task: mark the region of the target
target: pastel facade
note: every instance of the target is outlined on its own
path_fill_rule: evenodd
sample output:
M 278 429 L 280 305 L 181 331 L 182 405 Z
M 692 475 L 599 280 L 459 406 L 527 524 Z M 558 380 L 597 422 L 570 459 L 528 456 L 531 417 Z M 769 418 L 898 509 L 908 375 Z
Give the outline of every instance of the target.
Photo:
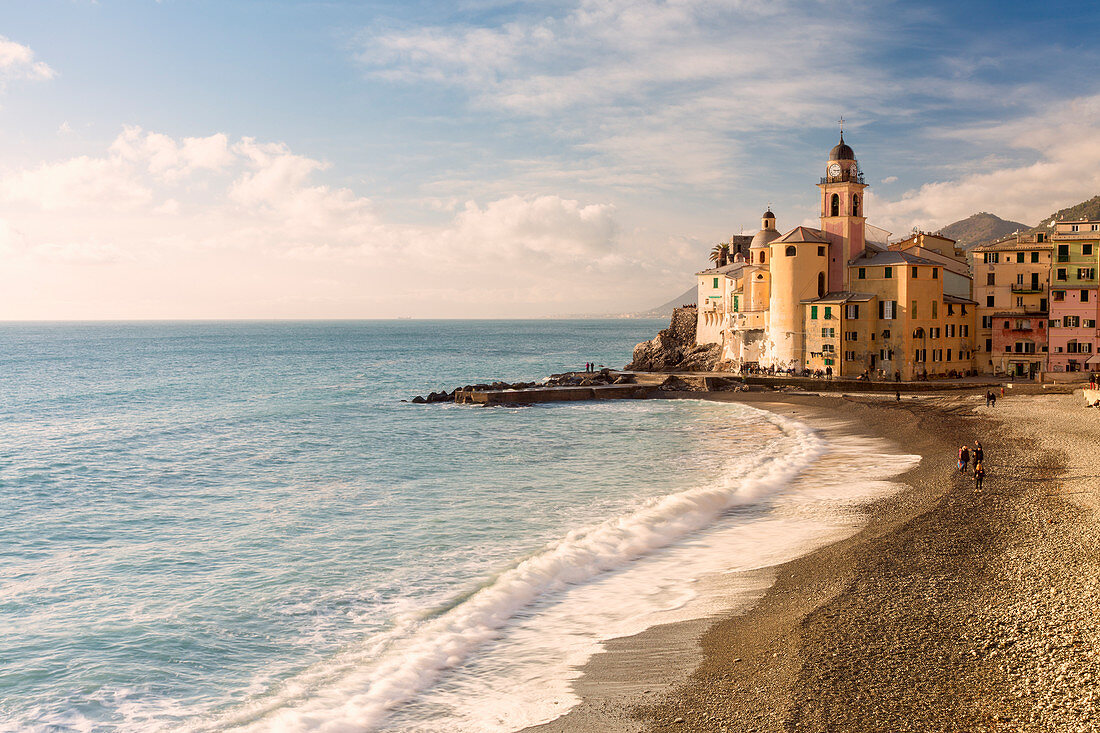
M 770 209 L 762 218 L 762 228 L 752 239 L 746 261 L 721 274 L 704 271 L 700 279 L 699 342 L 722 344 L 722 358 L 734 370 L 759 368 L 781 371 L 821 371 L 840 376 L 900 379 L 959 376 L 972 373 L 976 304 L 970 298 L 971 282 L 965 257 L 950 239 L 922 233 L 896 245 L 887 245 L 888 233 L 867 223 L 864 211 L 865 182 L 854 153 L 842 138 L 829 154 L 825 176 L 820 179 L 820 228 L 798 226 L 781 235 Z
M 1051 294 L 1050 279 L 1053 247 L 1046 233 L 1019 234 L 1010 240 L 977 247 L 970 251 L 974 276 L 974 298 L 978 304 L 978 326 L 976 343 L 977 365 L 980 373 L 995 375 L 1011 375 L 1031 378 L 1049 368 L 1049 353 L 1047 327 Z
M 1100 222 L 1078 221 L 1057 223 L 1051 238 L 1054 249 L 1054 261 L 1052 273 L 1049 319 L 1049 369 L 1053 372 L 1079 372 L 1095 367 L 1098 342 L 1097 325 L 1098 309 L 1097 296 L 1098 253 L 1100 249 Z

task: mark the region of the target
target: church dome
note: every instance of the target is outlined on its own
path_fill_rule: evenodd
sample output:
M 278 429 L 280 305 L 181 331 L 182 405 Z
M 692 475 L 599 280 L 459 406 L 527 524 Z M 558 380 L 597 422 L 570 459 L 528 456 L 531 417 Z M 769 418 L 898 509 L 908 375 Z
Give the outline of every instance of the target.
M 841 134 L 839 143 L 831 149 L 829 156 L 829 160 L 834 161 L 856 161 L 853 149 L 845 143 L 843 138 L 843 134 Z
M 762 229 L 753 236 L 750 244 L 750 248 L 761 248 L 769 246 L 771 242 L 780 236 L 780 232 L 775 229 Z

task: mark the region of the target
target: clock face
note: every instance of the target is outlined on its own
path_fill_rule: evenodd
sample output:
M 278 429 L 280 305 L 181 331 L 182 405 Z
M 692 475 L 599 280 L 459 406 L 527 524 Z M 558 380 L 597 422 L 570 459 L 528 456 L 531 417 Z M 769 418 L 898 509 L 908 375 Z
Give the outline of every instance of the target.
M 841 166 L 837 163 L 833 163 L 829 168 L 829 175 L 834 177 L 839 176 L 841 172 Z

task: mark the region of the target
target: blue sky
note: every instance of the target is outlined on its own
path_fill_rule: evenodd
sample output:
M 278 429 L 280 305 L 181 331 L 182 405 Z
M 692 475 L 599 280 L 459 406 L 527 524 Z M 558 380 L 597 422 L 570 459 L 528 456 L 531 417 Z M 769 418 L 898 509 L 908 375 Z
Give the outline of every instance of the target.
M 636 0 L 525 2 L 263 2 L 38 0 L 0 6 L 0 255 L 0 318 L 481 317 L 623 312 L 650 307 L 683 291 L 714 241 L 757 228 L 759 214 L 770 201 L 783 229 L 816 220 L 816 183 L 841 117 L 873 189 L 866 208 L 871 221 L 900 235 L 914 226 L 932 229 L 981 210 L 1029 223 L 1100 191 L 1098 11 L 1092 3 L 725 2 Z

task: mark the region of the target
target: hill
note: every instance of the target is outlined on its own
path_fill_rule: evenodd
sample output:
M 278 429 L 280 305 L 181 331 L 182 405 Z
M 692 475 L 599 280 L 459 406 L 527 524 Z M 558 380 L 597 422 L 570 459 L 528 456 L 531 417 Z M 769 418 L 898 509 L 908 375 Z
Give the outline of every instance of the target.
M 953 223 L 941 229 L 939 233 L 956 240 L 960 248 L 968 250 L 975 246 L 987 243 L 1018 231 L 1025 231 L 1031 228 L 1027 225 L 1019 222 L 1009 221 L 987 212 L 980 212 L 962 220 Z
M 1042 220 L 1032 231 L 1046 230 L 1053 221 L 1063 221 L 1095 220 L 1100 219 L 1100 196 L 1096 196 L 1088 200 L 1060 210 Z
M 697 299 L 697 286 L 692 286 L 681 295 L 661 305 L 644 312 L 631 313 L 629 317 L 644 318 L 661 318 L 670 317 L 674 309 L 681 306 L 695 304 Z

